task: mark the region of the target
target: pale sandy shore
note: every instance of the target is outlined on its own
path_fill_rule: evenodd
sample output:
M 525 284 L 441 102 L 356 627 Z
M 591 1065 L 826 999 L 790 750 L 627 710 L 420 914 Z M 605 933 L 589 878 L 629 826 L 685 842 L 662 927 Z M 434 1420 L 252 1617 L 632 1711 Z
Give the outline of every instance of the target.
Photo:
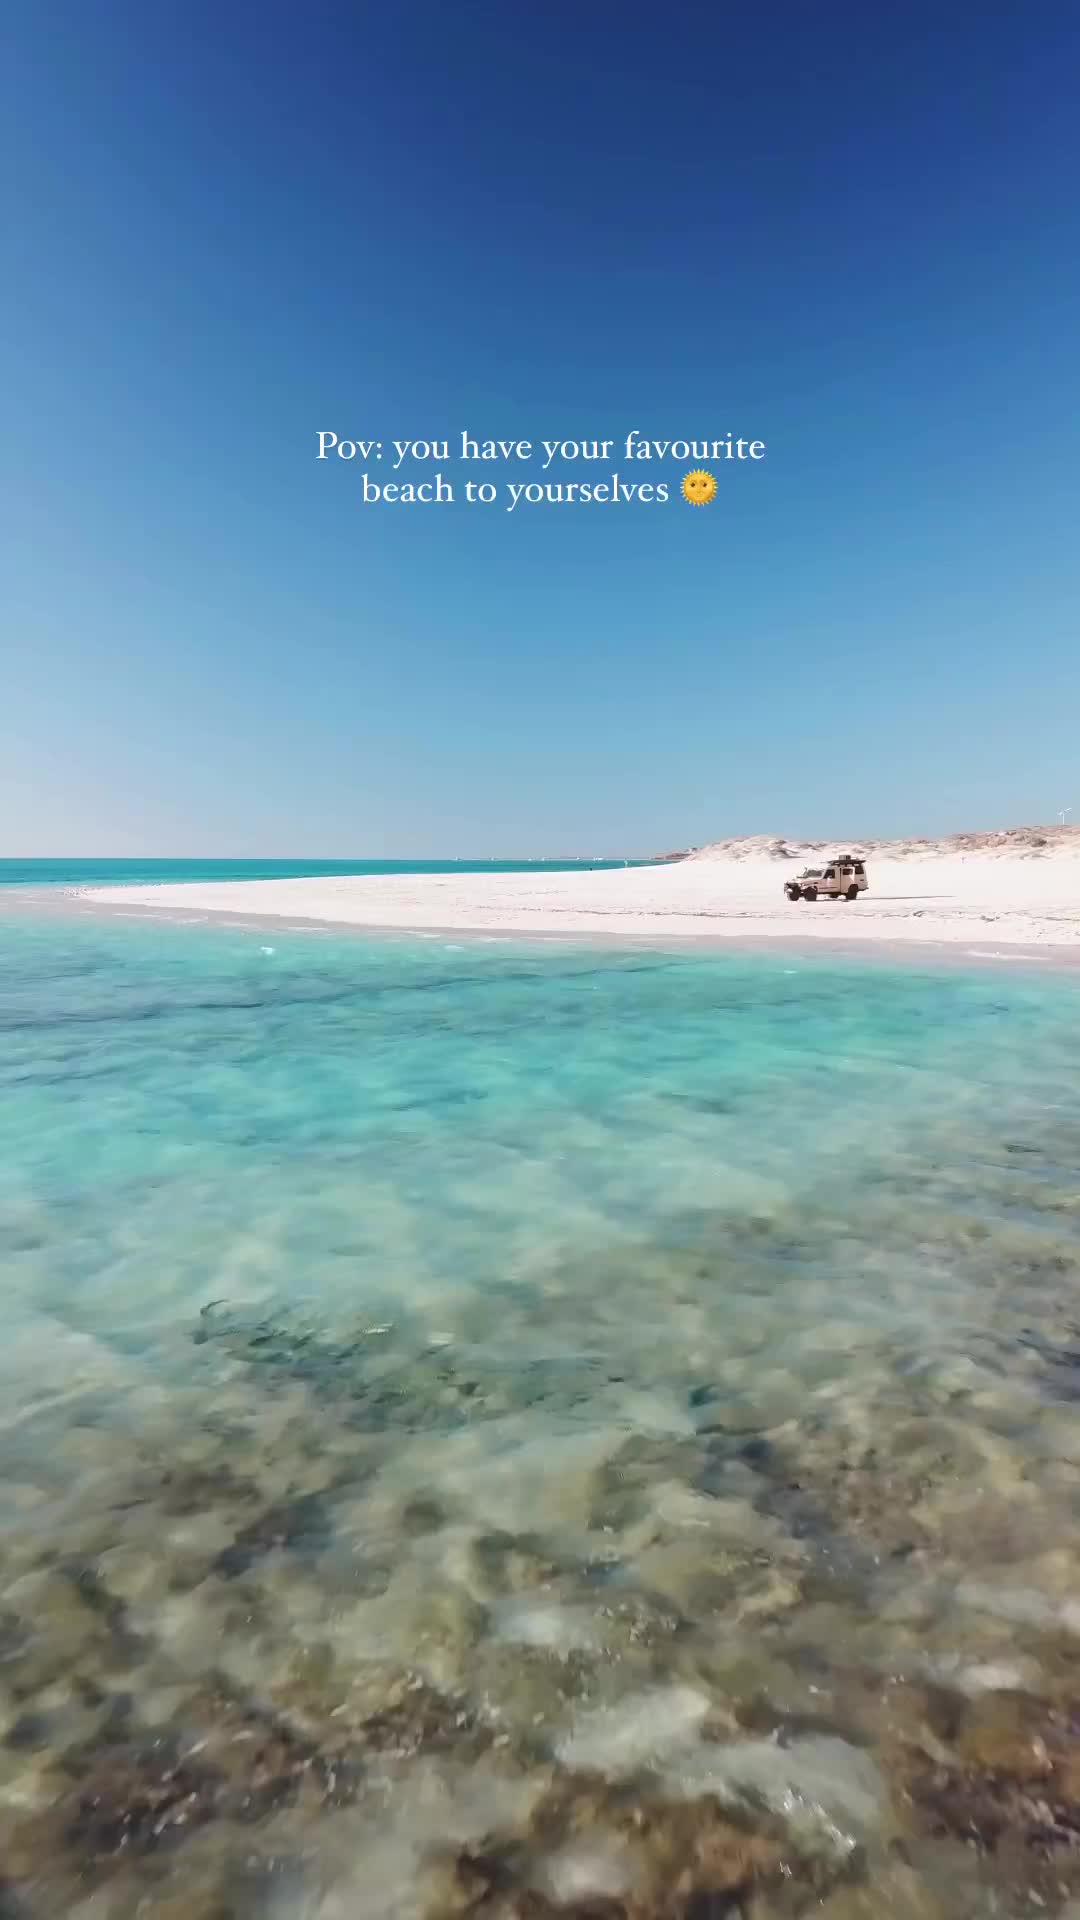
M 995 845 L 960 852 L 951 843 L 892 843 L 877 853 L 866 845 L 871 890 L 857 902 L 788 903 L 783 894 L 783 882 L 802 867 L 807 849 L 789 841 L 785 855 L 761 852 L 762 842 L 726 843 L 681 862 L 652 867 L 558 873 L 482 873 L 271 880 L 94 889 L 83 897 L 104 905 L 320 922 L 366 928 L 696 939 L 754 936 L 995 947 L 1080 947 L 1080 830 L 1037 849 Z

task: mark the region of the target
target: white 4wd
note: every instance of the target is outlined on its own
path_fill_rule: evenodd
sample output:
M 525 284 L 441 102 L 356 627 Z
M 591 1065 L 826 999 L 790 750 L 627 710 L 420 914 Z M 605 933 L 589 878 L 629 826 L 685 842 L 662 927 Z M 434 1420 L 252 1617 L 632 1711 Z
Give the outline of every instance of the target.
M 832 859 L 820 868 L 806 868 L 800 876 L 785 883 L 784 892 L 790 901 L 802 899 L 812 902 L 819 898 L 856 900 L 861 892 L 867 890 L 868 882 L 864 860 L 848 854 Z

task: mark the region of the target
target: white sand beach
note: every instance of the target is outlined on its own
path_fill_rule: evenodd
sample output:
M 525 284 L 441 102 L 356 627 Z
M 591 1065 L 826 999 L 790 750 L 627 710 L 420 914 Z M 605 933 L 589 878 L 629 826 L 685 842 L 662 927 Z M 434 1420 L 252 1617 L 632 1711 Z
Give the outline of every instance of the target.
M 866 858 L 871 889 L 856 902 L 788 903 L 783 882 L 839 845 L 761 838 L 717 842 L 669 864 L 610 870 L 534 873 L 453 873 L 176 884 L 87 890 L 85 898 L 111 906 L 334 923 L 358 928 L 673 938 L 782 937 L 1001 946 L 1080 947 L 1080 826 L 955 835 L 941 840 L 857 841 L 846 845 Z

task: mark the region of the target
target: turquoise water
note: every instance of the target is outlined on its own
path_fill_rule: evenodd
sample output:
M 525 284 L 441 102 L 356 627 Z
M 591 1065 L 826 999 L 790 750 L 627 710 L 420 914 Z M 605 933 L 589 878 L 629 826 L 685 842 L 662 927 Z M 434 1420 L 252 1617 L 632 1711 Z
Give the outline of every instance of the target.
M 715 1915 L 964 1916 L 1057 1912 L 1080 1891 L 1073 1672 L 1080 1643 L 1080 1004 L 1076 979 L 765 955 L 629 952 L 9 916 L 0 920 L 0 1429 L 0 1914 L 248 1920 L 251 1915 L 709 1920 Z
M 649 863 L 617 859 L 519 861 L 477 860 L 443 861 L 413 861 L 158 859 L 9 859 L 0 859 L 0 887 L 79 887 L 306 877 L 331 877 L 355 875 L 472 872 L 555 872 L 605 869 Z

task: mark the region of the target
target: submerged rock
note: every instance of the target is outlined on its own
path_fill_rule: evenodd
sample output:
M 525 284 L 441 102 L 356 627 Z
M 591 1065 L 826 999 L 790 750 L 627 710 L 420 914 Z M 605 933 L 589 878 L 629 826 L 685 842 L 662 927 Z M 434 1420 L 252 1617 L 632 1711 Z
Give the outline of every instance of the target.
M 429 1908 L 424 1920 L 448 1920 L 457 1913 L 483 1916 L 485 1920 L 690 1920 L 736 1913 L 756 1886 L 763 1885 L 780 1870 L 781 1850 L 775 1839 L 737 1827 L 714 1806 L 691 1811 L 656 1798 L 642 1798 L 633 1809 L 605 1801 L 603 1795 L 560 1809 L 572 1836 L 532 1868 L 519 1847 L 457 1856 L 442 1898 Z M 554 1825 L 559 1816 L 550 1804 L 541 1807 L 538 1824 Z
M 867 1884 L 837 1888 L 814 1910 L 815 1920 L 960 1920 L 960 1908 L 955 1905 L 947 1907 L 937 1893 L 928 1888 L 911 1868 L 901 1863 L 891 1862 L 874 1871 Z M 753 1920 L 770 1920 L 768 1906 Z
M 889 1809 L 886 1783 L 871 1755 L 836 1736 L 810 1735 L 784 1743 L 776 1739 L 741 1741 L 701 1747 L 668 1767 L 664 1777 L 670 1791 L 687 1795 L 710 1794 L 723 1803 L 750 1811 L 763 1807 L 784 1819 L 790 1831 L 805 1848 L 819 1848 L 840 1860 L 850 1857 L 859 1843 L 881 1829 Z
M 693 1738 L 710 1712 L 709 1697 L 687 1686 L 642 1692 L 623 1699 L 618 1705 L 581 1716 L 572 1732 L 559 1742 L 556 1751 L 562 1764 L 575 1769 L 594 1770 L 618 1776 L 658 1762 L 667 1752 Z
M 896 1768 L 898 1787 L 920 1825 L 936 1836 L 957 1839 L 993 1859 L 995 1883 L 1020 1890 L 1036 1907 L 1080 1887 L 1080 1707 L 1050 1704 L 1029 1695 L 996 1691 L 959 1703 L 942 1741 L 909 1743 Z
M 536 1889 L 561 1908 L 583 1900 L 613 1900 L 632 1894 L 635 1875 L 633 1858 L 624 1840 L 615 1836 L 584 1834 L 573 1839 L 542 1862 L 535 1876 Z

